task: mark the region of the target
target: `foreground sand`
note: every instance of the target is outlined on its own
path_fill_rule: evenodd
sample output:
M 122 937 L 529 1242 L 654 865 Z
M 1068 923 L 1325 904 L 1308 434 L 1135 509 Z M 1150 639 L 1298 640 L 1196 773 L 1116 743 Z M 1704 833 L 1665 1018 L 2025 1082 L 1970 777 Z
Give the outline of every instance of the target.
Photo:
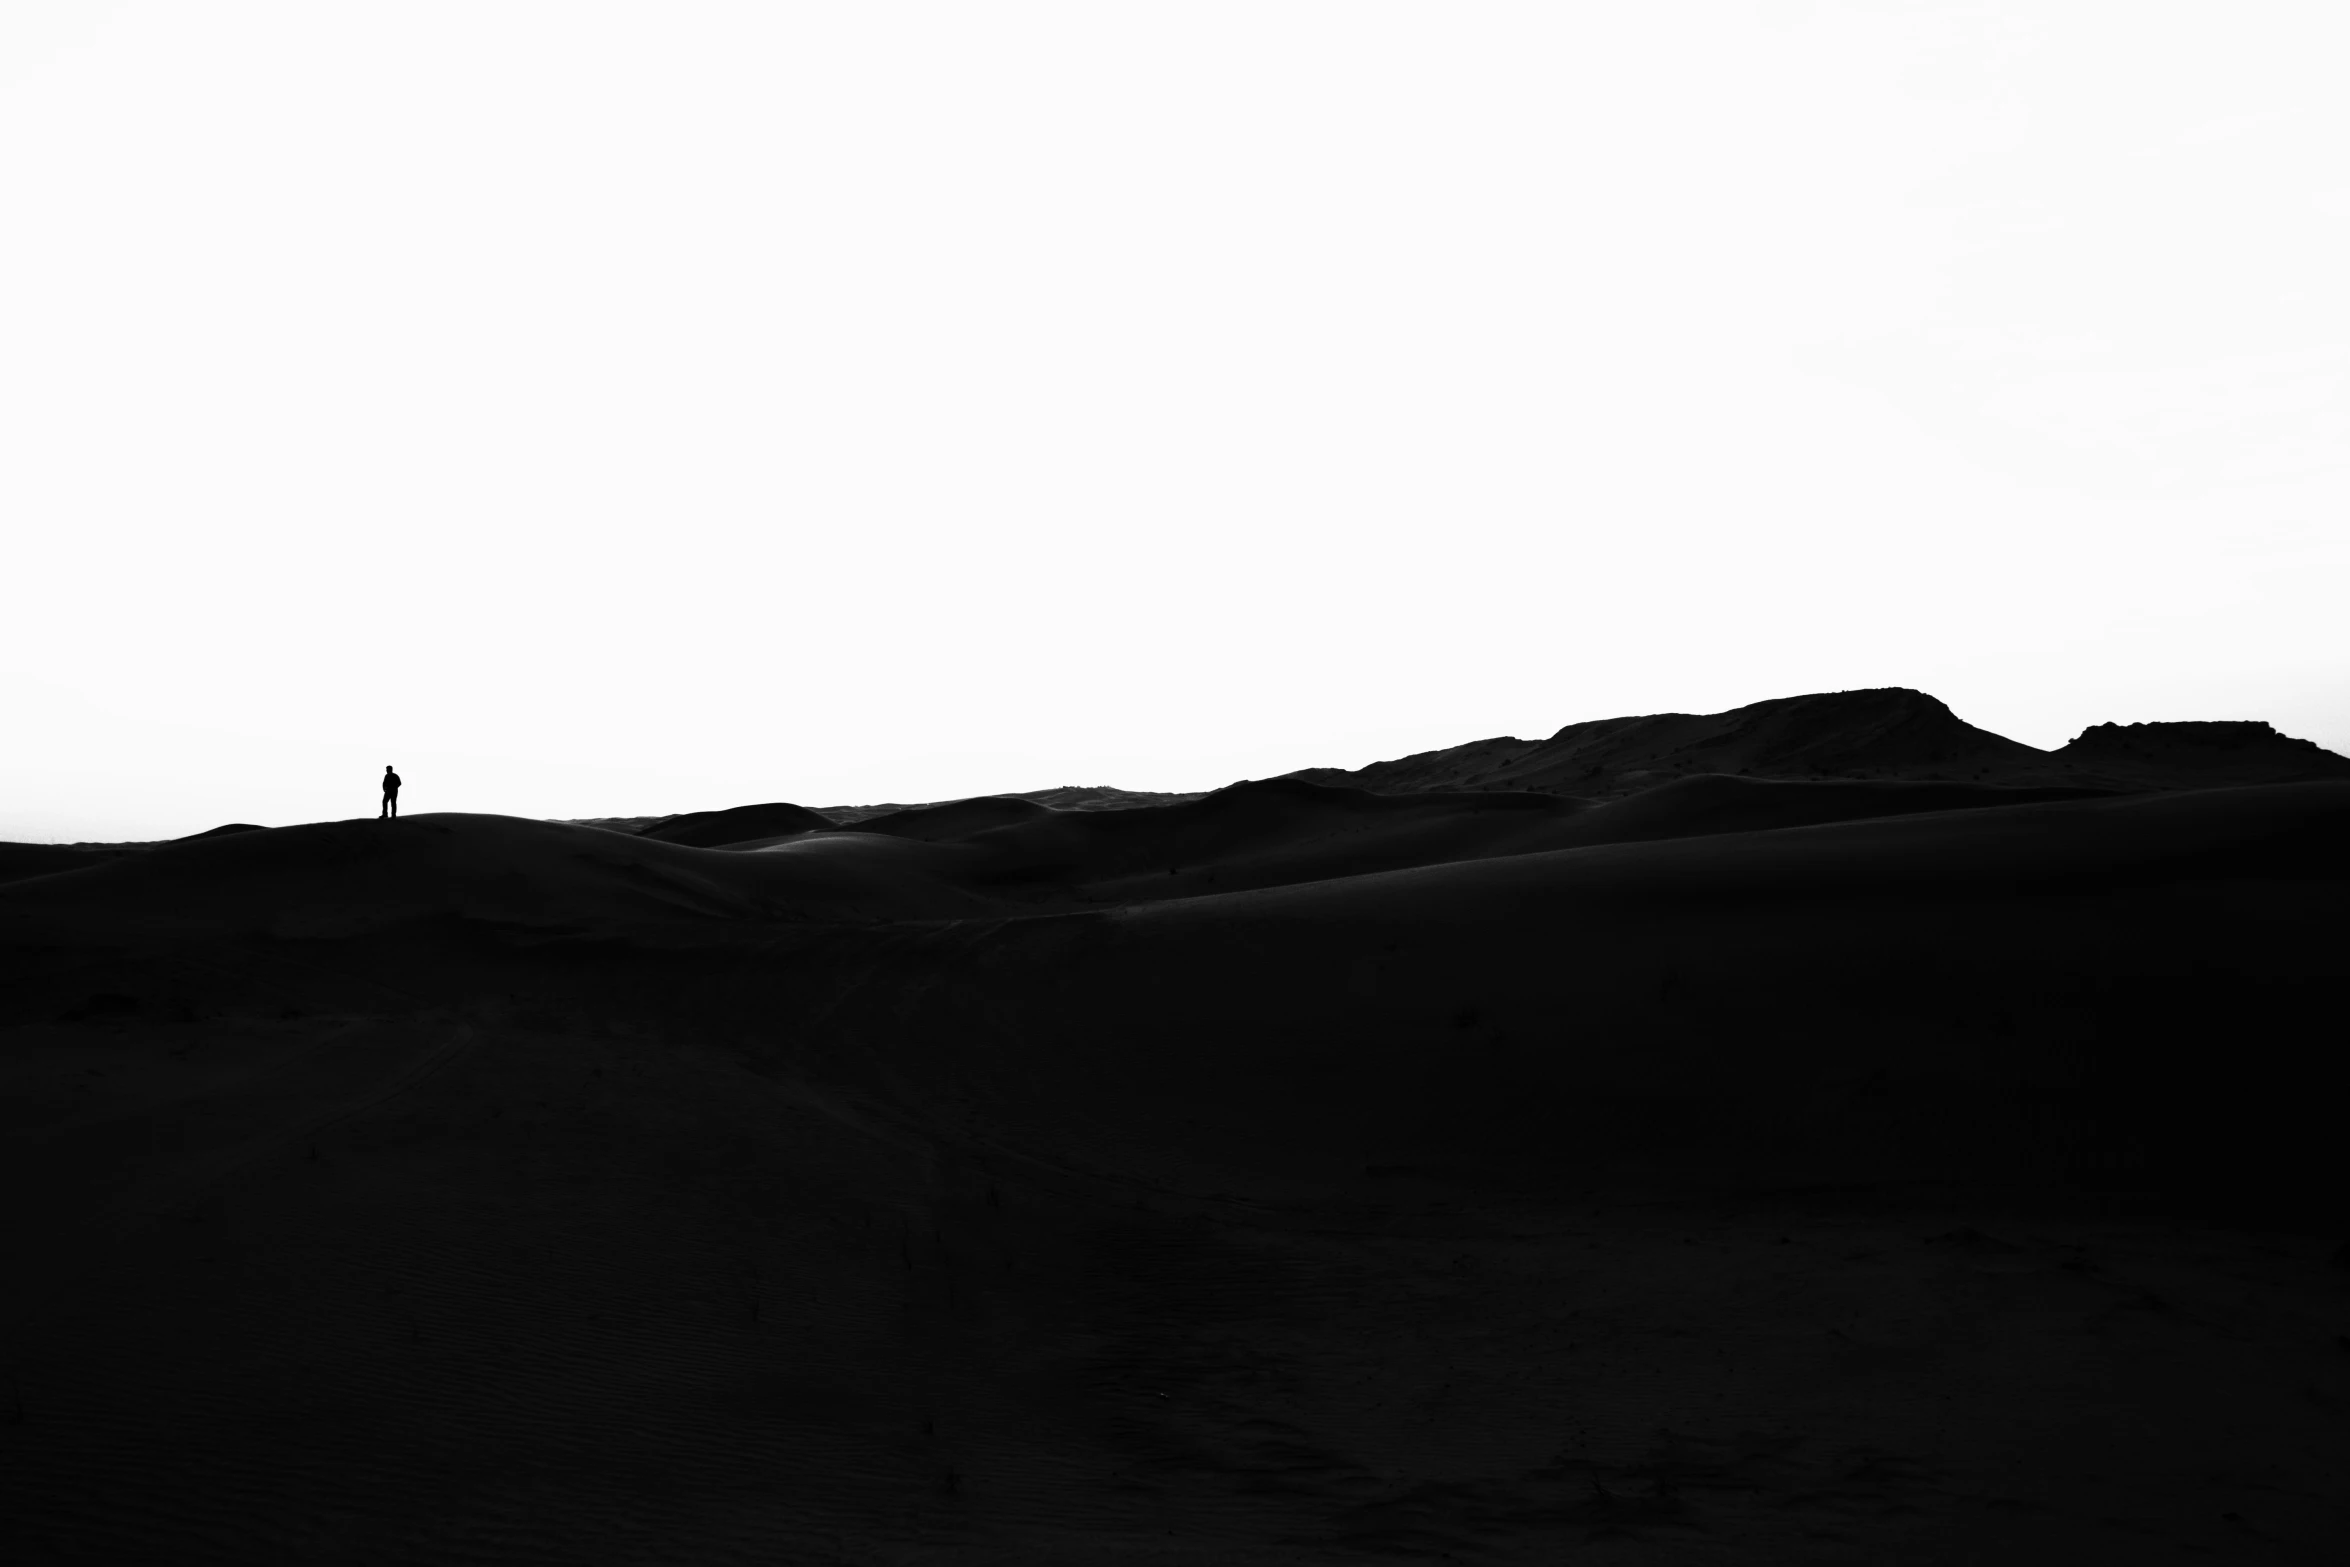
M 1167 880 L 1247 879 L 1255 889 L 1134 902 L 1139 854 L 1086 840 L 1047 881 L 973 838 L 874 846 L 872 833 L 733 854 L 476 817 L 284 830 L 0 888 L 9 1177 L 0 1514 L 15 1561 L 1071 1562 L 2331 1562 L 2350 1533 L 2350 1317 L 2337 1046 L 2350 789 L 2321 786 L 2037 804 L 1543 851 L 1491 837 L 1492 808 L 1347 835 L 1323 817 L 1209 835 Z M 1377 874 L 1268 882 L 1348 840 Z M 1388 869 L 1408 841 L 1478 854 Z

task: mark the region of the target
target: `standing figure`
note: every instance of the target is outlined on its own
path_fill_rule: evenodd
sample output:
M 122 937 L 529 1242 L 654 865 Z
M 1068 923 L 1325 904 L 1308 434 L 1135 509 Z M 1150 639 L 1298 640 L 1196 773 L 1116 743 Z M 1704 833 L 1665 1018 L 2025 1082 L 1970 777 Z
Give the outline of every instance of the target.
M 398 796 L 402 780 L 388 763 L 382 781 L 382 807 L 379 818 L 396 818 L 398 814 Z

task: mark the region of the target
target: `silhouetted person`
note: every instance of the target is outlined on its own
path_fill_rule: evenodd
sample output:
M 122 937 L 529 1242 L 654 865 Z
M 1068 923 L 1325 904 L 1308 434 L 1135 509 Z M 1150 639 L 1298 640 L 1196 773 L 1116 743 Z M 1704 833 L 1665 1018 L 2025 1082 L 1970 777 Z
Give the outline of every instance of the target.
M 391 766 L 387 764 L 382 782 L 382 807 L 379 818 L 396 818 L 398 811 L 398 796 L 402 781 Z

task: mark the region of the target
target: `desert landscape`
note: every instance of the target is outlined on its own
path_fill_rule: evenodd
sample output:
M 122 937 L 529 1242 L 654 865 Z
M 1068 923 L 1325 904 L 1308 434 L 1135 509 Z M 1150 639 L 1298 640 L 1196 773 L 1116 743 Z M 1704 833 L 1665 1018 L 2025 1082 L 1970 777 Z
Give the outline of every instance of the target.
M 2049 753 L 1973 728 L 1922 692 L 1874 689 L 1600 723 L 1181 797 L 1079 788 L 875 809 L 764 804 L 581 824 L 455 813 L 219 830 L 169 844 L 0 847 L 8 1175 L 0 1503 L 8 1560 L 28 1562 L 1746 1563 L 2331 1562 L 2350 1531 L 2350 1230 L 2341 1127 L 2350 761 L 2255 723 L 2101 725 Z

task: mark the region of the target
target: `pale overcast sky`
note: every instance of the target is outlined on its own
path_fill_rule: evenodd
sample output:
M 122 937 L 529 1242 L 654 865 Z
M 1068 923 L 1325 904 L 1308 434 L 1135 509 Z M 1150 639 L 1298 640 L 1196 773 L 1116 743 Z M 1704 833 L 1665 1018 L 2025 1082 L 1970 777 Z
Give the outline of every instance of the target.
M 0 525 L 5 527 L 0 838 L 122 839 L 372 813 L 381 765 L 400 765 L 409 807 L 570 816 L 934 798 L 1080 782 L 1181 790 L 1634 712 L 1709 711 L 1799 691 L 1908 684 L 1994 731 L 2053 747 L 2092 721 L 2254 717 L 2350 752 L 2350 96 L 2341 89 L 2350 10 L 2325 3 L 1332 1 L 830 3 L 550 0 L 12 0 L 0 13 Z

